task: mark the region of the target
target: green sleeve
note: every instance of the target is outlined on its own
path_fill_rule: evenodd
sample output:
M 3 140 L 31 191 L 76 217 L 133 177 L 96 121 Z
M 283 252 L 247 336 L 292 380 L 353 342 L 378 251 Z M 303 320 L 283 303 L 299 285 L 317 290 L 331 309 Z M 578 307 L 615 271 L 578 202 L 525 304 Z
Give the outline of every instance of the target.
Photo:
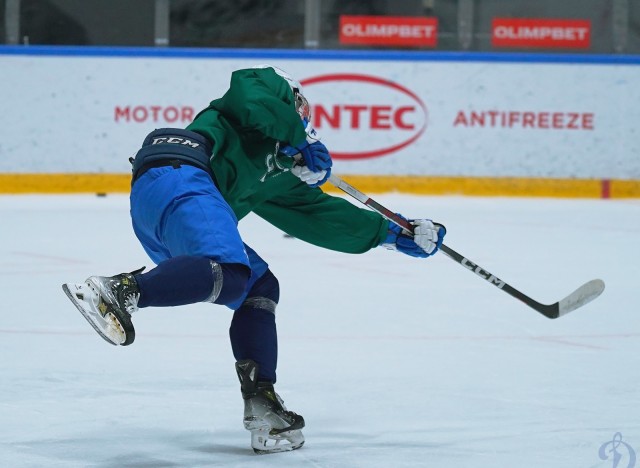
M 378 214 L 367 209 L 360 208 L 341 198 L 326 194 L 318 188 L 311 188 L 302 182 L 286 194 L 263 203 L 253 212 L 291 236 L 309 243 L 332 250 L 348 253 L 363 253 L 378 246 L 387 236 L 388 221 Z
M 243 131 L 255 131 L 264 136 L 283 142 L 291 144 L 298 144 L 306 140 L 305 126 L 296 110 L 293 93 L 288 83 L 271 68 L 263 69 L 246 69 L 233 72 L 229 89 L 222 98 L 212 102 L 210 106 L 219 110 L 223 116 L 231 121 Z

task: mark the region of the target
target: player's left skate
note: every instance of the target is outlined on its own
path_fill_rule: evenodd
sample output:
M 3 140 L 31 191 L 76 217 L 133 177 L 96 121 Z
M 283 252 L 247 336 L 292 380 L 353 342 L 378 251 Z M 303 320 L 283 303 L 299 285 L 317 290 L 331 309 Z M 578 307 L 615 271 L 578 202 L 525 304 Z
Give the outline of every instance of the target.
M 142 269 L 129 273 L 125 273 L 110 277 L 91 276 L 83 283 L 71 283 L 63 284 L 62 288 L 66 294 L 85 318 L 102 338 L 110 344 L 126 346 L 132 343 L 135 338 L 135 332 L 131 319 L 131 314 L 137 310 L 137 305 L 140 293 L 137 283 L 133 275 L 142 271 Z
M 274 390 L 272 383 L 257 380 L 258 369 L 256 363 L 251 360 L 244 360 L 236 363 L 236 370 L 241 383 L 241 389 L 244 402 L 244 427 L 251 432 L 251 446 L 257 454 L 267 454 L 294 450 L 299 448 L 303 445 L 305 440 L 301 430 L 305 425 L 303 417 L 285 408 L 282 400 Z

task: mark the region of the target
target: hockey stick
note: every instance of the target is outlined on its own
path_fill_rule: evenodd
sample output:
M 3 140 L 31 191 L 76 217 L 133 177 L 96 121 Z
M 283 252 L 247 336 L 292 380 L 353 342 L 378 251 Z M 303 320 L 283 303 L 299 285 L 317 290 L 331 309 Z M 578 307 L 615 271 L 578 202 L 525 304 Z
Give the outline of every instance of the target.
M 596 298 L 604 291 L 605 285 L 603 281 L 599 279 L 592 280 L 584 284 L 560 301 L 547 305 L 536 301 L 499 278 L 446 245 L 442 244 L 440 250 L 447 256 L 486 281 L 512 296 L 516 298 L 546 317 L 551 319 L 555 319 L 568 313 L 590 302 Z M 409 233 L 413 233 L 413 227 L 409 222 L 372 199 L 335 175 L 331 174 L 328 180 L 336 187 L 351 196 L 371 209 L 402 228 Z

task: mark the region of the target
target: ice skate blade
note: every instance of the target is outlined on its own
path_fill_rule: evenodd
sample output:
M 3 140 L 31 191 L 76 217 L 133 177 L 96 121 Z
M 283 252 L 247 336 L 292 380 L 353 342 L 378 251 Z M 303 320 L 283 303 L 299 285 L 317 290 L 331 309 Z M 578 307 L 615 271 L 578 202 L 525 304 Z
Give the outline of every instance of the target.
M 261 455 L 286 452 L 298 449 L 304 445 L 305 439 L 300 430 L 295 430 L 282 433 L 275 436 L 269 435 L 268 431 L 251 431 L 252 437 L 252 441 L 251 442 L 254 452 Z
M 62 289 L 78 310 L 94 329 L 106 342 L 115 346 L 122 345 L 127 342 L 127 334 L 123 326 L 117 318 L 111 313 L 107 313 L 104 317 L 99 313 L 97 308 L 99 301 L 98 295 L 86 284 L 67 283 L 62 285 Z

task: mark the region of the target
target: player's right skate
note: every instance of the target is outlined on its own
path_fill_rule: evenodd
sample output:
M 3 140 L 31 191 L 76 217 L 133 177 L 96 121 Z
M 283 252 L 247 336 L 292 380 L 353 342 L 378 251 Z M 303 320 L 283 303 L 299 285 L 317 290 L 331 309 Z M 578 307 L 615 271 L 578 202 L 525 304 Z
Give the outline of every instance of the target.
M 273 385 L 269 382 L 262 382 L 257 380 L 258 369 L 256 363 L 251 360 L 244 360 L 236 363 L 236 370 L 241 383 L 241 389 L 244 402 L 244 427 L 251 432 L 251 446 L 257 454 L 267 454 L 294 450 L 299 448 L 303 445 L 305 440 L 301 430 L 305 425 L 303 417 L 285 408 L 282 400 L 274 390 Z
M 143 271 L 141 269 L 131 273 L 125 273 L 110 277 L 91 276 L 83 283 L 71 283 L 63 284 L 62 288 L 72 302 L 101 337 L 111 344 L 125 346 L 131 344 L 135 338 L 135 332 L 131 319 L 131 314 L 137 310 L 137 304 L 140 292 L 133 274 Z

